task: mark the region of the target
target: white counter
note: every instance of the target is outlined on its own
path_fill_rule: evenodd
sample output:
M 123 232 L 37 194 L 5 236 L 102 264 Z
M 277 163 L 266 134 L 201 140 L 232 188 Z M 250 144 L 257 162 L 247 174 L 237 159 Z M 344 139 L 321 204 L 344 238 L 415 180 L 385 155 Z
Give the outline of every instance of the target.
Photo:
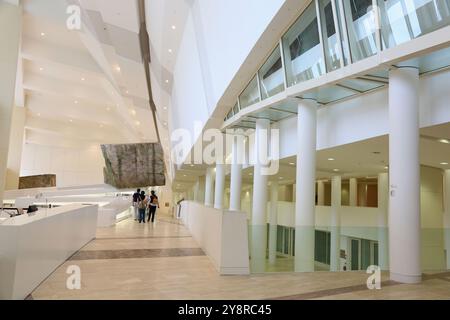
M 97 222 L 98 209 L 97 205 L 86 206 L 82 205 L 70 205 L 51 209 L 42 209 L 35 215 L 31 217 L 24 215 L 6 220 L 0 226 L 0 299 L 24 299 L 47 277 L 60 265 L 91 240 L 95 238 Z

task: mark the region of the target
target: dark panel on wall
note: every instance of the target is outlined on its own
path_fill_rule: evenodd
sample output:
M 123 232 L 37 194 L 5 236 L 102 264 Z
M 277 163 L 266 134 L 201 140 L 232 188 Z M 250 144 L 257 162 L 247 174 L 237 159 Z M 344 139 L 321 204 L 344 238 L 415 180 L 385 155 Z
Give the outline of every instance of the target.
M 43 174 L 45 175 L 28 176 L 19 178 L 19 189 L 44 188 L 49 187 L 56 187 L 56 175 L 54 174 Z
M 143 143 L 141 144 L 128 144 L 106 145 L 101 146 L 103 155 L 105 160 L 104 177 L 105 183 L 113 186 L 119 189 L 144 187 L 151 186 L 161 186 L 165 185 L 165 174 L 163 149 L 159 143 Z

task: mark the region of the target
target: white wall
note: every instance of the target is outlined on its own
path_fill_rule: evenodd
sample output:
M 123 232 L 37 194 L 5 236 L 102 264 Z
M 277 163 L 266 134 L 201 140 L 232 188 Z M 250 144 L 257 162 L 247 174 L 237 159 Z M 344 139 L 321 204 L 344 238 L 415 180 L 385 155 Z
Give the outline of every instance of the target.
M 47 146 L 32 144 L 25 144 L 23 149 L 21 169 L 21 176 L 25 176 L 45 174 L 56 174 L 57 183 L 57 187 L 63 187 L 81 185 L 100 184 L 104 183 L 103 174 L 104 160 L 99 146 L 82 148 L 67 148 Z

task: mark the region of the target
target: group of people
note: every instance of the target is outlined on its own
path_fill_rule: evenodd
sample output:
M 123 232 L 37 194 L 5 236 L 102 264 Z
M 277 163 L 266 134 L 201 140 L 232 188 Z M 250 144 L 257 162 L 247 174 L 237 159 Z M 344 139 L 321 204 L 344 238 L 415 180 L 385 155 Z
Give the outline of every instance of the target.
M 154 222 L 156 211 L 159 206 L 158 198 L 156 195 L 155 191 L 151 191 L 151 196 L 146 196 L 145 191 L 142 191 L 139 189 L 136 190 L 138 191 L 133 194 L 133 205 L 135 212 L 135 221 L 139 221 L 139 223 L 145 223 L 146 217 L 146 213 L 148 212 L 147 222 Z

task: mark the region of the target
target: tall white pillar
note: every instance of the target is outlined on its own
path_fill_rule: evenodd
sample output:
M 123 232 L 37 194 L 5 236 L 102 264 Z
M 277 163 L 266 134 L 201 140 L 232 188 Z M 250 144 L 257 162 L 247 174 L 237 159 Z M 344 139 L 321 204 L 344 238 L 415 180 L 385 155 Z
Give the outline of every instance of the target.
M 276 261 L 277 234 L 278 220 L 278 211 L 277 213 L 278 205 L 278 190 L 279 186 L 278 182 L 275 181 L 271 183 L 270 191 L 271 189 L 270 196 L 270 209 L 269 232 L 269 263 L 273 265 Z
M 450 269 L 450 168 L 449 170 L 445 170 L 444 175 L 444 203 L 445 207 L 444 220 L 444 231 L 445 243 L 446 257 L 446 261 L 447 269 Z
M 390 275 L 391 280 L 406 283 L 416 283 L 421 281 L 421 248 L 420 185 L 419 138 L 419 73 L 417 68 L 411 67 L 391 69 L 389 79 L 389 121 L 390 125 L 389 144 L 389 166 L 390 188 L 389 211 L 389 253 Z
M 244 146 L 240 144 L 237 137 L 233 138 L 232 155 L 230 190 L 230 211 L 241 211 L 241 202 L 242 180 L 242 171 L 244 155 Z
M 383 270 L 389 270 L 388 238 L 388 210 L 389 182 L 388 173 L 380 173 L 378 176 L 378 235 L 378 247 L 379 267 Z
M 349 183 L 349 206 L 355 207 L 356 205 L 357 207 L 357 179 L 355 178 L 350 178 Z
M 264 165 L 257 156 L 261 154 L 262 150 L 268 150 L 268 145 L 264 146 L 263 144 L 268 144 L 268 140 L 270 127 L 270 121 L 259 119 L 256 123 L 254 154 L 255 154 L 255 161 L 253 179 L 254 179 L 253 188 L 252 223 L 251 221 L 251 268 L 252 272 L 264 272 L 265 270 L 267 239 L 267 202 L 268 180 L 268 176 L 263 174 Z
M 296 226 L 295 239 L 295 272 L 314 272 L 314 266 L 315 225 L 315 191 L 316 157 L 316 147 L 317 109 L 316 102 L 312 100 L 300 100 L 298 104 L 298 115 L 297 138 L 298 147 L 297 152 L 296 193 L 296 211 L 295 222 Z
M 22 107 L 14 107 L 10 133 L 10 137 L 8 157 L 7 163 L 6 184 L 6 190 L 14 190 L 18 189 L 19 185 L 20 172 L 21 166 L 21 162 L 24 139 L 26 116 L 26 108 Z
M 212 168 L 207 168 L 206 174 L 205 185 L 205 205 L 208 206 L 212 207 L 213 206 L 214 196 L 214 192 L 213 188 L 214 184 L 214 169 Z
M 18 62 L 22 23 L 21 14 L 22 9 L 21 6 L 11 4 L 5 1 L 0 1 L 0 40 L 2 44 L 0 48 L 0 207 L 3 207 L 3 195 L 5 186 L 7 167 L 8 153 L 10 141 L 10 131 L 14 105 L 16 77 Z
M 335 176 L 332 178 L 331 193 L 331 236 L 330 259 L 330 271 L 340 271 L 340 237 L 341 233 L 340 230 L 340 221 L 341 199 L 341 176 Z
M 319 206 L 324 206 L 325 204 L 325 191 L 324 182 L 322 181 L 318 181 L 317 184 L 317 195 L 318 199 L 317 204 Z
M 215 189 L 214 208 L 219 209 L 223 209 L 224 200 L 225 184 L 225 171 L 226 169 L 225 164 L 221 163 L 217 163 L 219 164 L 216 164 L 216 176 Z

